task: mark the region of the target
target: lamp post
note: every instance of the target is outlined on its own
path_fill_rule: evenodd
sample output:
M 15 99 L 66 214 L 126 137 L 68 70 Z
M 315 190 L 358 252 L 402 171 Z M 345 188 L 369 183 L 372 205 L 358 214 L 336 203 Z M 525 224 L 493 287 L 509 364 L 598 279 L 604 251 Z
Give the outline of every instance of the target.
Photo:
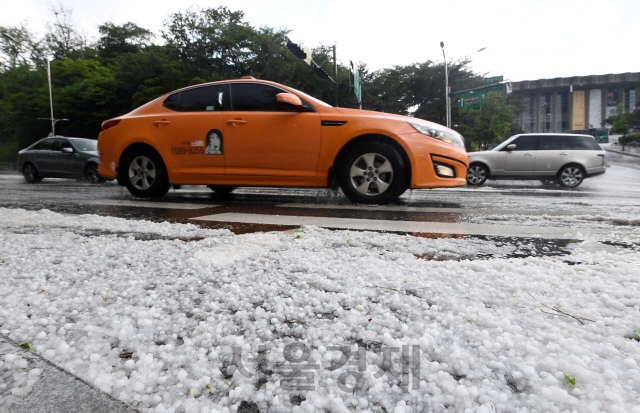
M 446 109 L 446 124 L 447 128 L 451 128 L 451 105 L 450 90 L 448 82 L 449 70 L 444 48 L 444 42 L 441 40 L 440 45 L 442 49 L 445 67 L 445 89 L 446 97 L 445 101 Z M 466 58 L 474 54 L 482 51 L 486 49 L 486 47 L 482 47 L 482 48 L 472 53 L 468 54 L 457 60 L 454 63 Z
M 46 61 L 46 66 L 48 86 L 49 91 L 50 109 L 50 118 L 37 118 L 40 119 L 45 119 L 51 121 L 52 132 L 52 136 L 55 136 L 55 123 L 60 120 L 69 120 L 67 119 L 54 119 L 52 96 L 51 73 L 50 67 L 50 63 L 49 58 L 44 58 L 40 57 L 42 60 Z M 17 44 L 19 42 L 10 35 L 6 33 L 0 33 L 4 37 L 13 42 Z

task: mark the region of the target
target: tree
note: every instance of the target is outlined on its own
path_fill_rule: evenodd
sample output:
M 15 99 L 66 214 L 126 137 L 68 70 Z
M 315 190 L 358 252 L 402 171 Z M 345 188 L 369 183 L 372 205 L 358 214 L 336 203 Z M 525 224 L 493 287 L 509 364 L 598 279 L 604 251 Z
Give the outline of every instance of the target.
M 50 52 L 55 60 L 59 60 L 67 58 L 82 58 L 87 43 L 85 38 L 78 33 L 73 24 L 71 19 L 72 11 L 61 6 L 53 6 L 50 10 L 53 14 L 55 18 L 54 22 L 47 24 L 48 33 L 45 36 L 45 42 Z
M 126 23 L 120 26 L 115 25 L 110 22 L 98 26 L 101 36 L 96 45 L 99 57 L 103 59 L 110 59 L 125 53 L 136 53 L 151 45 L 152 34 L 149 30 L 142 28 L 131 22 Z
M 476 147 L 482 150 L 486 150 L 490 144 L 498 143 L 508 137 L 513 125 L 513 116 L 516 111 L 515 105 L 508 104 L 506 98 L 494 93 L 490 93 L 485 98 L 481 107 L 477 108 L 466 108 L 460 111 L 461 120 L 461 124 L 459 128 L 466 140 L 467 150 L 471 150 Z
M 613 117 L 612 122 L 612 127 L 611 132 L 615 134 L 622 134 L 623 136 L 619 138 L 619 142 L 622 146 L 622 151 L 624 151 L 625 146 L 627 143 L 626 136 L 629 132 L 629 122 L 626 115 L 624 113 L 622 104 L 619 104 L 617 108 L 617 114 Z

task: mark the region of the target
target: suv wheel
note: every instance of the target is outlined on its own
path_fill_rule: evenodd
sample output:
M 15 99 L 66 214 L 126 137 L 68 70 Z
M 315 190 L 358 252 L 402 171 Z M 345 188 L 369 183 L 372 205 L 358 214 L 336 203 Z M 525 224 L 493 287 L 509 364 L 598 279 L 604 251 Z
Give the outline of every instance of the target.
M 394 200 L 406 190 L 406 168 L 403 160 L 397 150 L 387 144 L 380 142 L 372 142 L 359 145 L 350 151 L 344 159 L 344 163 L 340 167 L 339 178 L 341 187 L 346 196 L 352 201 L 357 203 L 378 204 L 385 204 Z
M 25 180 L 29 183 L 36 183 L 40 182 L 43 178 L 39 175 L 34 165 L 30 163 L 26 163 L 23 168 L 23 174 L 25 178 Z
M 160 197 L 166 194 L 170 188 L 166 168 L 162 159 L 155 151 L 147 149 L 142 149 L 134 152 L 129 155 L 124 163 L 125 181 L 127 188 L 133 196 L 151 198 Z
M 568 165 L 561 169 L 558 175 L 559 181 L 562 186 L 571 188 L 579 186 L 582 182 L 584 178 L 584 171 L 579 166 L 575 165 Z
M 486 181 L 489 174 L 488 169 L 484 166 L 480 164 L 472 164 L 468 169 L 466 178 L 468 184 L 476 186 L 482 185 Z

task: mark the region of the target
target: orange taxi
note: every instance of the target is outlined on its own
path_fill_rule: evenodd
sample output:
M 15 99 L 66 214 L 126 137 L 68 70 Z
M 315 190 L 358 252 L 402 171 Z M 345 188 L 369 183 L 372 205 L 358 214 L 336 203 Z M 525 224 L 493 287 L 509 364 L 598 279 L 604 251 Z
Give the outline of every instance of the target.
M 298 90 L 280 84 L 248 78 L 197 85 L 166 94 L 122 116 L 103 122 L 98 142 L 100 176 L 115 179 L 137 197 L 160 197 L 167 193 L 171 185 L 207 185 L 216 192 L 229 192 L 239 186 L 341 187 L 346 196 L 354 202 L 381 204 L 394 200 L 409 188 L 455 187 L 465 185 L 468 160 L 462 136 L 440 125 L 415 118 L 376 112 L 333 107 Z

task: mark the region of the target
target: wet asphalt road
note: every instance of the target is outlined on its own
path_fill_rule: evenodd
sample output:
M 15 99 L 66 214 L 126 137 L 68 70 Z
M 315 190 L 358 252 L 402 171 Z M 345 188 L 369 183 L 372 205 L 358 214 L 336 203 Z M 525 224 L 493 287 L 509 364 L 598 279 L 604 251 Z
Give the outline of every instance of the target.
M 94 214 L 160 222 L 190 223 L 210 228 L 227 228 L 238 234 L 255 232 L 293 229 L 305 224 L 344 229 L 390 231 L 430 237 L 439 236 L 540 237 L 550 239 L 575 239 L 569 228 L 562 229 L 562 217 L 622 214 L 640 216 L 640 159 L 607 154 L 611 166 L 604 175 L 587 179 L 580 187 L 568 190 L 556 185 L 544 185 L 538 181 L 489 181 L 481 187 L 426 190 L 409 190 L 395 202 L 383 207 L 351 204 L 341 193 L 327 189 L 272 188 L 240 188 L 230 195 L 217 195 L 204 186 L 184 186 L 159 199 L 147 200 L 133 198 L 126 189 L 112 182 L 98 186 L 72 180 L 46 179 L 38 184 L 27 184 L 20 175 L 0 175 L 0 207 L 21 208 L 31 210 L 48 209 L 56 212 L 75 214 Z M 604 230 L 583 225 L 579 230 L 597 232 Z

